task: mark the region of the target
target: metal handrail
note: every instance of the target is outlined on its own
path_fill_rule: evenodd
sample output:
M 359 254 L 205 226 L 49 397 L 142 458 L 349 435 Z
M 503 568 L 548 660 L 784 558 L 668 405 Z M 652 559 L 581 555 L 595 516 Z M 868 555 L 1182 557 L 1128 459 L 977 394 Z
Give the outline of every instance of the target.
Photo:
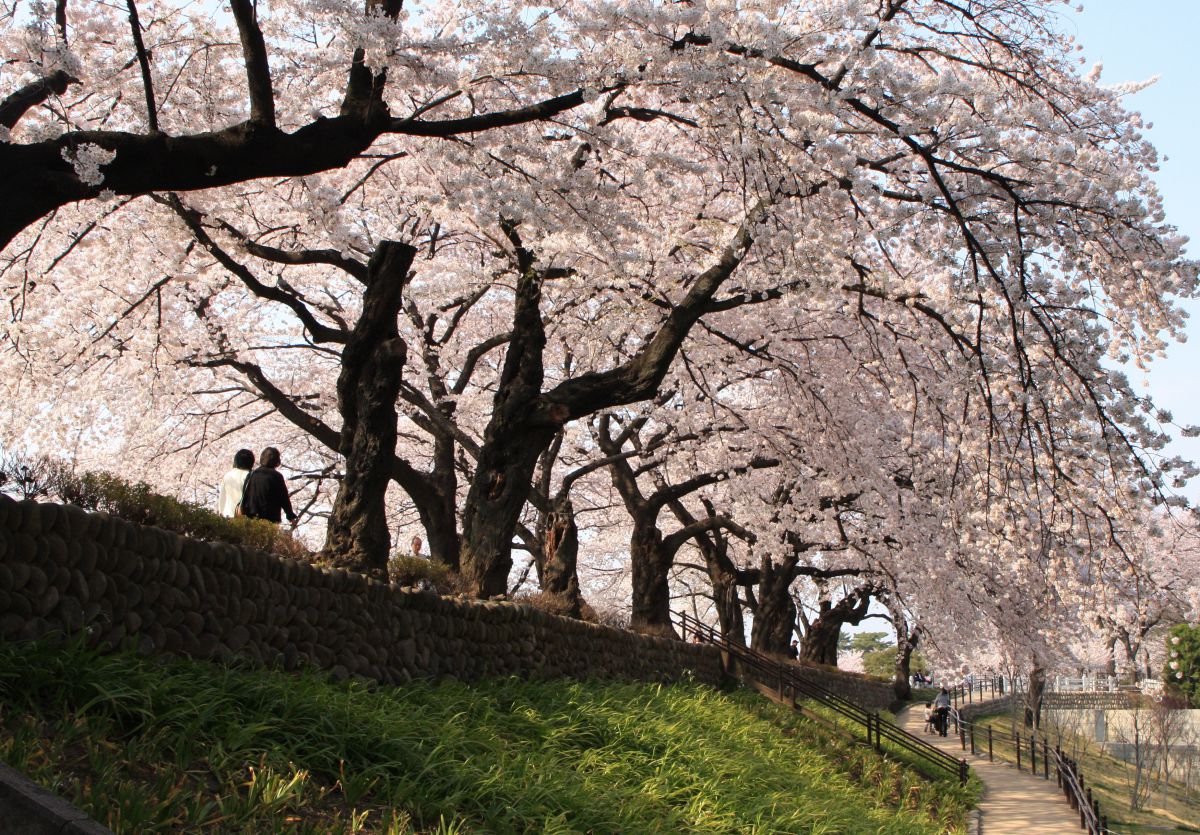
M 989 726 L 985 726 L 988 759 L 994 759 L 994 743 L 998 740 L 1011 743 L 1015 752 L 1016 768 L 1024 770 L 1023 749 L 1028 746 L 1028 764 L 1031 775 L 1035 777 L 1039 774 L 1038 762 L 1039 752 L 1041 759 L 1041 776 L 1046 780 L 1050 779 L 1052 762 L 1055 777 L 1069 804 L 1079 815 L 1080 827 L 1091 835 L 1108 835 L 1107 819 L 1101 812 L 1099 802 L 1088 787 L 1076 762 L 1064 754 L 1057 744 L 1051 749 L 1048 737 L 1034 733 L 1024 738 L 1017 732 L 997 731 Z M 982 743 L 984 734 L 976 723 L 961 718 L 955 711 L 956 728 L 963 750 L 967 750 L 968 741 L 972 755 L 977 753 L 977 743 Z
M 793 694 L 800 694 L 865 727 L 869 744 L 873 742 L 878 751 L 884 739 L 928 762 L 934 767 L 948 772 L 965 784 L 968 774 L 966 761 L 957 759 L 900 727 L 826 689 L 820 685 L 802 678 L 794 668 L 748 647 L 729 641 L 712 627 L 684 613 L 680 613 L 678 617 L 685 640 L 691 635 L 718 648 L 736 658 L 744 669 L 759 674 L 764 684 L 776 684 L 781 698 L 789 687 Z

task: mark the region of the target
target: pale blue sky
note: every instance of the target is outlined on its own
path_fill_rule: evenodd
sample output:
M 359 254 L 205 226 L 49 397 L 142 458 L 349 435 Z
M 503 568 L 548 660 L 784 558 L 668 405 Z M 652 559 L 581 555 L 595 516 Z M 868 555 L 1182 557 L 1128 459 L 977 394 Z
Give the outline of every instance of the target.
M 1084 0 L 1083 13 L 1071 14 L 1064 22 L 1064 30 L 1075 35 L 1084 48 L 1085 70 L 1097 61 L 1103 63 L 1102 83 L 1111 84 L 1160 76 L 1158 83 L 1130 97 L 1128 108 L 1140 112 L 1154 127 L 1147 133 L 1165 160 L 1157 177 L 1164 199 L 1168 220 L 1192 240 L 1187 252 L 1194 258 L 1200 257 L 1200 1 L 1181 0 Z M 1200 303 L 1192 302 L 1186 306 L 1192 313 L 1189 342 L 1171 346 L 1167 359 L 1156 362 L 1149 375 L 1149 392 L 1158 405 L 1171 411 L 1177 424 L 1200 424 Z M 1200 462 L 1200 439 L 1179 439 L 1170 451 Z M 1200 478 L 1185 491 L 1194 503 L 1200 502 Z M 1141 390 L 1143 375 L 1134 371 L 1130 380 Z

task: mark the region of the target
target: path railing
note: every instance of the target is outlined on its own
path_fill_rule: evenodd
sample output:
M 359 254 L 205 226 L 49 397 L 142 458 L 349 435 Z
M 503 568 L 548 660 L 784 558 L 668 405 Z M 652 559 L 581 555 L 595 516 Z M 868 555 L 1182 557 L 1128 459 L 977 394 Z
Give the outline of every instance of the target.
M 682 612 L 678 617 L 684 640 L 695 639 L 716 646 L 737 662 L 744 674 L 775 690 L 782 699 L 803 698 L 821 705 L 841 716 L 863 726 L 867 743 L 882 751 L 884 741 L 911 754 L 935 770 L 945 771 L 965 783 L 969 777 L 966 760 L 957 759 L 918 737 L 879 716 L 878 712 L 869 711 L 845 699 L 816 683 L 803 678 L 795 666 L 769 657 L 746 646 L 729 641 L 713 628 Z
M 1033 777 L 1039 776 L 1048 781 L 1052 773 L 1069 804 L 1079 815 L 1080 827 L 1091 835 L 1104 835 L 1109 832 L 1106 817 L 1102 814 L 1098 800 L 1092 794 L 1076 761 L 1066 755 L 1058 743 L 1052 748 L 1048 737 L 1032 731 L 1025 735 L 1015 731 L 998 730 L 990 726 L 979 726 L 974 722 L 963 720 L 956 709 L 952 714 L 962 750 L 982 755 L 986 743 L 986 753 L 990 761 L 994 761 L 996 747 L 1001 744 L 1012 747 L 1018 771 L 1028 770 Z
M 954 708 L 979 701 L 983 701 L 1001 698 L 1019 691 L 1019 683 L 1008 677 L 996 675 L 976 678 L 948 687 Z M 934 683 L 931 687 L 940 687 Z
M 1007 695 L 1024 693 L 1026 689 L 1026 678 L 998 675 L 973 676 L 967 681 L 945 686 L 951 693 L 955 705 L 1003 697 Z M 1056 675 L 1046 680 L 1044 692 L 1060 694 L 1115 693 L 1134 693 L 1141 692 L 1145 684 L 1152 684 L 1154 680 L 1147 680 L 1140 683 L 1122 683 L 1112 677 L 1094 675 L 1074 677 Z M 936 688 L 942 686 L 940 681 L 925 686 Z

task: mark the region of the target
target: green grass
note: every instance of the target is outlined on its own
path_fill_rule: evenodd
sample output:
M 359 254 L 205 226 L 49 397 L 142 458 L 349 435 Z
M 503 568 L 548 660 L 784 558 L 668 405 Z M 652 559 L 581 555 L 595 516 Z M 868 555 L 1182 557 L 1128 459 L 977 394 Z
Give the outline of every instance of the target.
M 720 693 L 698 685 L 661 686 L 591 682 L 498 680 L 476 683 L 420 683 L 400 688 L 373 688 L 355 682 L 333 683 L 315 674 L 284 674 L 182 661 L 147 660 L 133 654 L 98 655 L 79 646 L 0 645 L 0 758 L 71 800 L 118 832 L 653 833 L 925 833 L 961 830 L 971 795 L 951 780 L 933 781 L 748 692 Z

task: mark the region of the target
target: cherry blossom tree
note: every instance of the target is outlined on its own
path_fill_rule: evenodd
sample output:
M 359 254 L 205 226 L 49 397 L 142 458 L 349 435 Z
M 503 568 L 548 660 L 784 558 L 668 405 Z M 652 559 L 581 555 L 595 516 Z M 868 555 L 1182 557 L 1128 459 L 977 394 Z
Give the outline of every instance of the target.
M 388 481 L 401 487 L 477 595 L 507 592 L 515 539 L 534 550 L 542 578 L 572 598 L 569 564 L 588 543 L 568 494 L 600 471 L 569 475 L 605 458 L 610 472 L 643 468 L 632 528 L 668 540 L 669 515 L 703 559 L 731 629 L 740 589 L 753 587 L 760 641 L 794 625 L 789 591 L 806 570 L 881 573 L 933 645 L 980 619 L 1044 667 L 1055 632 L 1097 605 L 1093 585 L 1120 567 L 1134 521 L 1193 469 L 1161 455 L 1166 417 L 1134 392 L 1113 361 L 1146 364 L 1184 324 L 1175 299 L 1195 294 L 1197 274 L 1150 181 L 1156 158 L 1117 90 L 1075 72 L 1071 44 L 1042 5 L 1015 1 L 976 9 L 938 0 L 724 4 L 456 2 L 234 4 L 228 17 L 168 5 L 34 8 L 8 15 L 3 40 L 12 91 L 0 105 L 6 206 L 0 263 L 10 313 L 3 340 L 6 395 L 28 402 L 21 416 L 71 424 L 87 414 L 129 427 L 133 412 L 174 414 L 173 432 L 211 438 L 251 420 L 307 437 L 306 467 L 341 475 L 331 526 L 379 557 Z M 563 439 L 593 414 L 620 414 L 625 428 L 670 402 L 674 417 L 653 416 L 677 439 L 730 423 L 748 440 L 719 466 L 698 459 L 701 480 L 769 457 L 786 462 L 786 475 L 720 479 L 693 494 L 670 459 L 637 461 L 623 443 L 554 466 Z M 123 380 L 121 394 L 87 406 L 97 380 Z M 10 416 L 6 443 L 26 431 Z

